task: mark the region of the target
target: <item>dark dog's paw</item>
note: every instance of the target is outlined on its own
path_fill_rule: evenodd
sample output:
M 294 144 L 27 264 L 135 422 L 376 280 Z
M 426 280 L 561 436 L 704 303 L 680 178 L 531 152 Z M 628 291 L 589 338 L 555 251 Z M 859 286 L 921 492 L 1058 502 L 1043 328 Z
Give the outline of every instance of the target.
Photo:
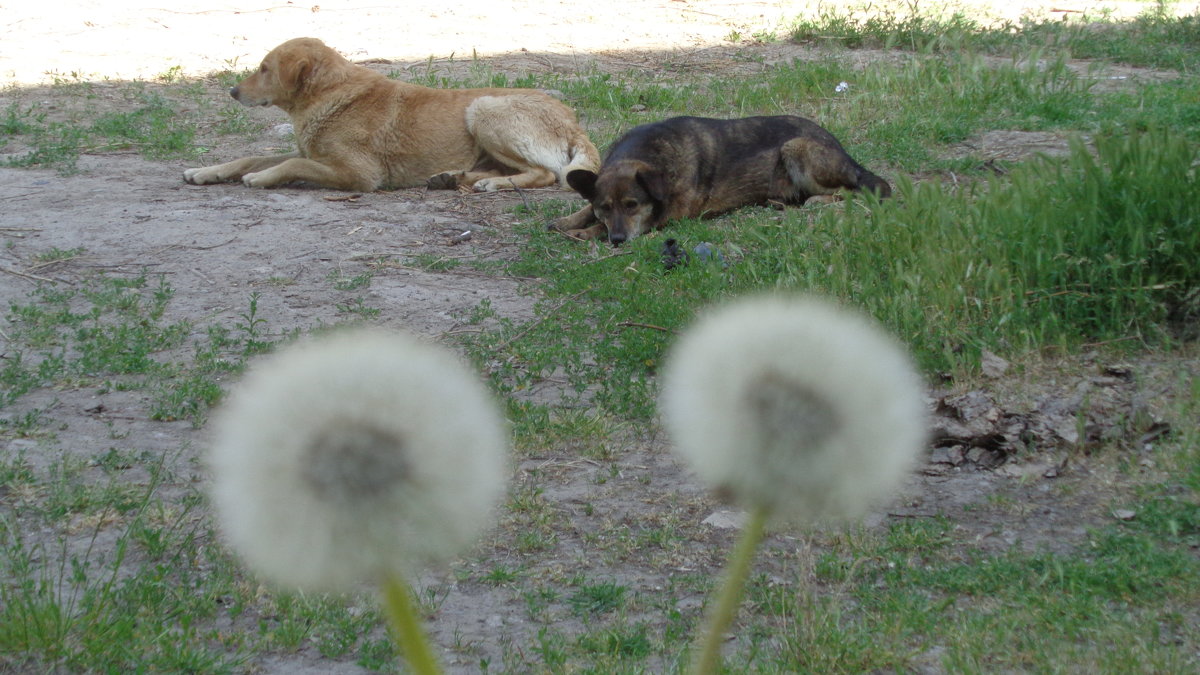
M 582 222 L 573 215 L 552 220 L 547 225 L 547 230 L 567 233 L 574 232 L 582 232 L 594 230 L 596 226 L 588 227 L 586 222 Z M 586 238 L 590 238 L 596 235 L 592 235 Z
M 449 172 L 445 172 L 432 176 L 427 179 L 427 189 L 452 190 L 457 189 L 458 185 L 458 178 L 456 174 Z
M 596 226 L 597 222 L 590 203 L 579 210 L 569 215 L 556 219 L 548 224 L 548 229 L 563 232 L 574 230 L 592 229 Z M 587 227 L 590 225 L 594 226 L 591 228 Z
M 585 241 L 603 237 L 606 231 L 602 225 L 595 225 L 585 228 L 574 228 L 557 230 L 569 238 Z
M 840 202 L 844 200 L 843 196 L 839 194 L 825 194 L 821 195 L 815 195 L 810 197 L 805 201 L 805 205 L 830 204 Z

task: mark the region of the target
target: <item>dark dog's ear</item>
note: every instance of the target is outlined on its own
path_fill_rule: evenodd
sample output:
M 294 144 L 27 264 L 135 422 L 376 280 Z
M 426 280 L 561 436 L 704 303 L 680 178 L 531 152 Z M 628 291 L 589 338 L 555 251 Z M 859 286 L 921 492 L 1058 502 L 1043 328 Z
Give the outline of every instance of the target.
M 650 197 L 660 204 L 666 201 L 667 191 L 667 181 L 666 177 L 662 171 L 646 166 L 644 166 L 638 169 L 636 176 L 638 182 Z
M 592 201 L 595 197 L 596 193 L 595 186 L 598 178 L 598 174 L 592 171 L 584 169 L 571 170 L 567 175 L 567 183 L 581 195 L 585 200 Z

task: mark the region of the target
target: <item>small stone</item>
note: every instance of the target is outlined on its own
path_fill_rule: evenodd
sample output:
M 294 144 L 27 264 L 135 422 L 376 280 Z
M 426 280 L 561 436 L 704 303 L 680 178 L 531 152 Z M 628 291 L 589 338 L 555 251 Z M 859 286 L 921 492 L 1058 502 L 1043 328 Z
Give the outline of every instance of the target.
M 702 521 L 702 523 L 719 529 L 739 529 L 744 526 L 746 519 L 746 513 L 739 511 L 725 510 L 721 510 L 712 513 Z
M 981 370 L 985 377 L 996 378 L 1003 376 L 1009 367 L 1009 362 L 995 354 L 987 350 L 983 350 L 981 357 Z
M 948 464 L 956 466 L 960 465 L 963 461 L 963 446 L 959 445 L 934 448 L 931 454 L 930 461 L 933 463 Z

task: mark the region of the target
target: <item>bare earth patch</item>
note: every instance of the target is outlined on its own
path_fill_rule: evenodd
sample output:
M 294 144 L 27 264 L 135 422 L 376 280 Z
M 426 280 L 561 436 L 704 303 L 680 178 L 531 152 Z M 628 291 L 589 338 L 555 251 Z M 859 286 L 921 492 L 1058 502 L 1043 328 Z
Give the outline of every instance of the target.
M 518 321 L 531 317 L 534 299 L 529 281 L 459 269 L 440 271 L 415 261 L 508 259 L 524 242 L 510 230 L 522 200 L 576 199 L 564 190 L 472 195 L 414 189 L 358 195 L 313 189 L 250 190 L 239 185 L 193 186 L 182 183 L 182 169 L 286 144 L 267 132 L 248 147 L 242 136 L 215 136 L 201 162 L 149 161 L 131 152 L 85 156 L 75 176 L 40 170 L 0 169 L 0 304 L 23 303 L 37 283 L 71 286 L 92 275 L 164 275 L 176 292 L 167 310 L 172 319 L 235 326 L 257 294 L 258 313 L 274 336 L 352 319 L 354 306 L 380 310 L 372 323 L 406 328 L 437 340 L 462 325 L 464 316 L 485 299 L 500 316 Z M 304 34 L 319 36 L 354 60 L 372 59 L 383 70 L 467 69 L 474 49 L 498 72 L 577 72 L 590 67 L 617 72 L 669 63 L 675 69 L 729 74 L 802 57 L 805 46 L 729 44 L 725 36 L 771 28 L 806 9 L 805 3 L 676 1 L 624 3 L 618 24 L 603 5 L 512 0 L 488 3 L 434 3 L 415 13 L 379 7 L 356 10 L 353 3 L 221 2 L 180 10 L 161 10 L 162 2 L 122 3 L 76 2 L 68 20 L 4 6 L 0 76 L 19 88 L 0 92 L 0 107 L 25 99 L 69 104 L 70 92 L 28 86 L 51 72 L 117 79 L 154 77 L 178 65 L 182 76 L 250 66 L 279 41 Z M 980 383 L 930 393 L 940 427 L 928 462 L 894 503 L 867 518 L 872 528 L 897 519 L 949 517 L 960 532 L 997 551 L 1016 546 L 1066 551 L 1083 541 L 1088 527 L 1112 520 L 1111 504 L 1124 488 L 1108 464 L 1094 463 L 1082 449 L 1088 441 L 1117 443 L 1135 457 L 1155 442 L 1160 402 L 1171 393 L 1172 372 L 1190 364 L 1132 363 L 1118 368 L 1093 355 L 1058 370 L 1040 363 L 1020 364 Z M 554 535 L 544 549 L 529 550 L 516 536 L 532 527 L 526 514 L 506 512 L 490 538 L 451 571 L 430 572 L 421 584 L 439 598 L 430 627 L 451 672 L 478 672 L 481 658 L 499 664 L 510 645 L 531 644 L 538 627 L 524 598 L 505 585 L 480 581 L 496 564 L 519 570 L 523 580 L 562 583 L 576 575 L 617 581 L 635 594 L 673 588 L 683 608 L 699 608 L 705 589 L 676 587 L 676 580 L 715 574 L 734 534 L 701 522 L 721 508 L 674 458 L 662 433 L 635 433 L 618 426 L 603 447 L 545 447 L 519 459 L 513 494 L 532 493 Z M 62 389 L 35 391 L 2 413 L 9 417 L 40 408 L 56 430 L 51 439 L 0 438 L 10 453 L 23 452 L 36 466 L 61 451 L 91 458 L 113 445 L 168 454 L 181 475 L 202 485 L 206 431 L 185 422 L 151 422 L 143 393 Z M 993 132 L 968 147 L 990 159 L 1014 160 L 1064 147 L 1054 136 Z M 307 645 L 249 664 L 257 673 L 366 672 L 351 662 L 331 662 Z M 778 533 L 760 563 L 763 573 L 782 576 L 807 561 L 824 534 L 807 537 Z M 584 629 L 584 620 L 565 612 L 555 618 L 558 630 Z M 78 255 L 44 265 L 38 257 L 52 250 L 83 249 Z M 650 546 L 645 536 L 657 528 L 673 528 L 680 536 Z M 346 289 L 337 280 L 371 275 L 367 288 Z M 258 110 L 255 120 L 285 122 L 279 110 Z M 204 95 L 219 99 L 226 94 L 210 79 Z M 1135 471 L 1154 473 L 1153 462 L 1134 462 Z M 90 105 L 105 106 L 104 89 Z M 0 355 L 8 348 L 0 331 Z

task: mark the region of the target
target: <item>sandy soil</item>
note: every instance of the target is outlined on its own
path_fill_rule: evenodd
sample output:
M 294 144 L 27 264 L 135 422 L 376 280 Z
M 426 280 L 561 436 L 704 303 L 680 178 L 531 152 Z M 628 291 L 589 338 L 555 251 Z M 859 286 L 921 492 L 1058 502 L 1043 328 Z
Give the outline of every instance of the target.
M 189 186 L 179 178 L 188 161 L 153 161 L 125 153 L 84 157 L 79 174 L 65 177 L 45 170 L 0 170 L 0 305 L 22 301 L 40 279 L 67 285 L 94 273 L 166 275 L 177 292 L 169 312 L 205 323 L 236 324 L 251 292 L 259 293 L 260 317 L 277 333 L 339 321 L 338 306 L 363 293 L 336 290 L 329 278 L 372 272 L 367 304 L 382 311 L 377 323 L 405 327 L 435 338 L 458 326 L 462 314 L 487 298 L 500 315 L 518 320 L 531 316 L 534 299 L 524 281 L 460 271 L 432 272 L 402 264 L 368 267 L 377 258 L 403 260 L 422 253 L 446 257 L 505 258 L 523 243 L 512 233 L 510 208 L 524 199 L 574 198 L 559 189 L 513 194 L 465 195 L 416 189 L 353 196 L 317 189 L 250 190 L 239 185 Z M 487 55 L 491 66 L 509 72 L 648 67 L 668 56 L 711 70 L 763 67 L 796 57 L 805 48 L 785 45 L 730 45 L 728 35 L 772 29 L 817 3 L 705 0 L 622 3 L 617 20 L 600 4 L 517 0 L 391 8 L 386 3 L 249 0 L 167 9 L 161 0 L 129 3 L 73 2 L 52 14 L 40 10 L 46 3 L 0 2 L 0 82 L 18 87 L 0 93 L 0 108 L 24 96 L 48 100 L 57 94 L 31 85 L 58 76 L 74 80 L 153 78 L 178 65 L 183 76 L 250 67 L 272 46 L 295 35 L 316 35 L 355 60 L 382 60 L 384 70 Z M 730 534 L 699 523 L 716 508 L 656 437 L 613 439 L 620 475 L 598 482 L 609 466 L 580 459 L 569 447 L 530 459 L 517 468 L 517 482 L 539 480 L 545 498 L 577 525 L 560 533 L 556 551 L 525 560 L 498 531 L 484 547 L 487 556 L 549 576 L 569 567 L 622 580 L 635 589 L 661 589 L 675 570 L 715 569 Z M 1084 466 L 1065 468 L 1057 454 L 1026 467 L 994 472 L 954 455 L 944 455 L 915 478 L 904 495 L 868 522 L 952 512 L 959 526 L 989 546 L 1070 546 L 1090 524 L 1108 519 L 1101 494 L 1076 488 L 1066 500 L 1055 484 L 1093 484 L 1100 479 Z M 40 391 L 21 399 L 21 409 L 45 406 L 65 424 L 57 445 L 88 456 L 101 451 L 113 433 L 124 434 L 129 447 L 174 453 L 185 447 L 183 465 L 204 451 L 205 433 L 185 423 L 151 422 L 137 392 Z M 424 582 L 447 589 L 431 629 L 442 646 L 466 634 L 473 648 L 444 654 L 452 672 L 476 672 L 480 657 L 499 658 L 507 640 L 524 640 L 531 625 L 510 590 L 432 573 Z M 584 536 L 602 522 L 652 520 L 674 518 L 695 530 L 695 541 L 671 560 L 590 561 Z M 1111 393 L 1114 412 L 1138 395 L 1129 383 L 1090 380 L 1099 363 L 1082 375 L 1035 383 L 1011 382 L 1009 401 L 1051 400 L 1084 384 Z M 251 664 L 262 672 L 357 672 L 357 666 L 324 662 L 310 649 Z M 204 164 L 282 144 L 268 132 L 250 143 L 232 136 L 216 143 Z M 1006 159 L 1027 155 L 1023 141 L 1050 150 L 1062 139 L 1007 137 L 995 154 Z M 38 253 L 82 247 L 85 254 L 50 267 L 34 267 Z M 1018 512 L 986 506 L 990 495 L 1002 490 L 1022 505 Z M 796 540 L 781 536 L 772 543 L 784 558 L 796 555 Z M 995 16 L 1020 15 L 1034 3 L 1004 3 Z M 37 441 L 9 440 L 9 449 L 38 453 Z M 1103 3 L 1119 12 L 1141 11 L 1143 3 Z M 1090 12 L 1102 3 L 1065 2 L 1063 8 Z M 254 111 L 259 120 L 286 121 L 278 110 Z M 469 229 L 471 241 L 452 247 L 450 238 Z M 759 59 L 727 59 L 736 50 L 751 50 Z M 958 408 L 948 418 L 968 424 Z M 584 518 L 582 503 L 596 508 Z M 210 81 L 211 96 L 224 96 Z

